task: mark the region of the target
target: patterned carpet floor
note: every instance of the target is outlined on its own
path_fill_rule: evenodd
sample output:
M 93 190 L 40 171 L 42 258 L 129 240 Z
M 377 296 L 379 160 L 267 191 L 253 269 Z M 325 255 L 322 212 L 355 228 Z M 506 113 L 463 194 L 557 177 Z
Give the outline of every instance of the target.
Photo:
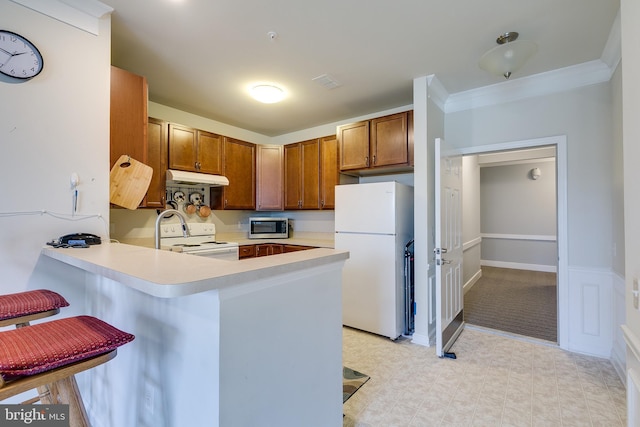
M 464 307 L 465 321 L 470 324 L 554 342 L 557 342 L 557 296 L 556 273 L 541 272 L 490 267 L 482 267 L 482 276 L 464 296 Z

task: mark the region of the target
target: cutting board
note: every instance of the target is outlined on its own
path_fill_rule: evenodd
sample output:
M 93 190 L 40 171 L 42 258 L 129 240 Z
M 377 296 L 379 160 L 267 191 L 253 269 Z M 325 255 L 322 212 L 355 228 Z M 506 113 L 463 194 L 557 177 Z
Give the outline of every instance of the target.
M 127 155 L 122 155 L 115 163 L 110 172 L 110 203 L 130 209 L 134 210 L 138 207 L 148 190 L 153 173 L 153 169 L 149 166 L 132 158 Z

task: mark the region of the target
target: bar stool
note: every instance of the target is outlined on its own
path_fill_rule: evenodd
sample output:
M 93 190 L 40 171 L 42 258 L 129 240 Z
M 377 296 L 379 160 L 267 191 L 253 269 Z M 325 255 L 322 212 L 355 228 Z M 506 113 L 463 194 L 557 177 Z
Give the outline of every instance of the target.
M 37 324 L 27 327 L 0 332 L 0 401 L 32 389 L 46 387 L 48 392 L 24 403 L 30 404 L 40 401 L 44 404 L 69 404 L 70 426 L 90 426 L 74 375 L 109 361 L 116 356 L 117 348 L 133 340 L 135 336 L 122 331 L 97 318 L 89 316 L 77 316 Z
M 59 313 L 61 307 L 69 306 L 69 303 L 58 293 L 48 290 L 41 289 L 41 290 L 26 291 L 12 294 L 0 295 L 0 327 L 8 326 L 16 324 L 16 328 L 28 326 L 30 321 L 54 315 Z

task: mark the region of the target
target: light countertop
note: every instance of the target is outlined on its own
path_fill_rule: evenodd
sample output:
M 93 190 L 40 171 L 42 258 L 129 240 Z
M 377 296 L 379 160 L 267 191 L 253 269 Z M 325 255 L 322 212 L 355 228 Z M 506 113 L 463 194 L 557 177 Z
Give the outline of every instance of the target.
M 92 273 L 106 277 L 143 292 L 157 297 L 166 298 L 178 297 L 264 279 L 269 277 L 346 260 L 349 256 L 347 251 L 322 248 L 300 251 L 274 256 L 260 257 L 234 261 L 209 258 L 121 243 L 104 243 L 86 248 L 59 248 L 45 247 L 42 251 L 43 255 Z
M 285 239 L 249 239 L 246 232 L 242 233 L 216 233 L 216 240 L 221 241 L 236 242 L 240 245 L 246 245 L 266 243 L 271 243 L 291 245 L 310 246 L 320 248 L 334 248 L 334 235 L 331 233 L 300 233 L 296 232 L 292 237 Z M 128 244 L 150 248 L 154 248 L 155 239 L 152 237 L 139 237 L 135 238 L 122 238 L 119 242 Z

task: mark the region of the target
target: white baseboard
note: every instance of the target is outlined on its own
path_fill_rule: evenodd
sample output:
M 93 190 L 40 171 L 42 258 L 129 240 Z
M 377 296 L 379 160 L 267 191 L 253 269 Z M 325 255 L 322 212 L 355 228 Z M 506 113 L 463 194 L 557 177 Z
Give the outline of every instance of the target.
M 482 271 L 480 268 L 463 286 L 463 294 L 466 294 L 472 287 L 482 276 Z
M 481 266 L 504 268 L 514 269 L 535 271 L 548 272 L 557 272 L 557 266 L 553 265 L 548 265 L 530 264 L 510 262 L 487 260 L 481 260 Z

